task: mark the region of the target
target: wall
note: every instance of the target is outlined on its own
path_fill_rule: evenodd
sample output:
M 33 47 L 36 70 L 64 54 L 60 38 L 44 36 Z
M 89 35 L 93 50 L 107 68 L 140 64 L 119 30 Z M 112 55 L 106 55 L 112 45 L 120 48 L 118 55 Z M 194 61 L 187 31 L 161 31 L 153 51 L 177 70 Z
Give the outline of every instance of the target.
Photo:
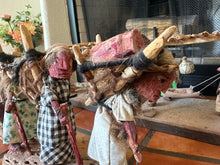
M 40 4 L 41 8 L 42 19 L 44 30 L 44 37 L 45 47 L 46 51 L 51 45 L 58 43 L 63 43 L 68 45 L 72 45 L 71 36 L 69 21 L 68 11 L 67 4 L 66 0 L 40 0 Z
M 8 14 L 12 16 L 12 17 L 16 15 L 16 11 L 21 11 L 26 9 L 25 5 L 29 4 L 33 7 L 29 10 L 31 11 L 31 15 L 35 16 L 36 15 L 40 12 L 40 1 L 38 0 L 0 0 L 1 7 L 0 8 L 0 16 L 2 16 L 4 14 Z
M 0 0 L 0 4 L 5 4 L 0 6 L 0 16 L 2 16 L 4 14 L 9 14 L 12 18 L 13 20 L 16 16 L 18 11 L 19 12 L 27 10 L 26 5 L 30 4 L 32 8 L 29 9 L 30 13 L 31 11 L 31 16 L 35 16 L 41 12 L 40 9 L 40 1 L 38 0 L 4 0 Z M 6 46 L 1 45 L 4 52 L 7 53 L 11 54 L 13 52 L 13 48 L 10 45 Z M 40 51 L 44 51 L 44 45 L 41 45 L 36 48 L 36 49 Z M 3 22 L 0 18 L 0 23 L 4 23 Z

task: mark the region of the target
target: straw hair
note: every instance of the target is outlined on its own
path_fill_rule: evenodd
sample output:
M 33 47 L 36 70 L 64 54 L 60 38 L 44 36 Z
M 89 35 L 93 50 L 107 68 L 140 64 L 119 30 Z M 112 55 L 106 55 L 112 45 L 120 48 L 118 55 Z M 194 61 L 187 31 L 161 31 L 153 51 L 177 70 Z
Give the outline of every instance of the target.
M 46 54 L 42 60 L 41 63 L 42 68 L 49 69 L 50 65 L 54 62 L 54 60 L 56 57 L 56 53 L 59 51 L 64 50 L 62 51 L 67 51 L 71 52 L 71 50 L 68 46 L 61 44 L 55 44 L 53 45 L 48 49 Z

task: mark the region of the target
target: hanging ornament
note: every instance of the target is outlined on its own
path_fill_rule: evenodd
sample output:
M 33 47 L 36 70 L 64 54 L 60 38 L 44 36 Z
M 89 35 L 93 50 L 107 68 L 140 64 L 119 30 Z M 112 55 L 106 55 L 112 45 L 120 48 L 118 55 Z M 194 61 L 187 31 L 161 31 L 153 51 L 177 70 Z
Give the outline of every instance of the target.
M 179 70 L 181 74 L 190 74 L 190 73 L 194 72 L 194 66 L 193 62 L 192 62 L 186 59 L 188 58 L 184 56 L 182 59 L 182 61 L 179 66 Z

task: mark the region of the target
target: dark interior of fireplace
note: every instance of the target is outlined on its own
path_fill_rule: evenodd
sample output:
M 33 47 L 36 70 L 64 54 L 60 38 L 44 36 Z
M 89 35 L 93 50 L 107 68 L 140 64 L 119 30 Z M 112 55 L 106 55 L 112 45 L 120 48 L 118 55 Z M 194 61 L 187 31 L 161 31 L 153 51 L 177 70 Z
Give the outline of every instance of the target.
M 150 39 L 154 39 L 152 37 L 153 28 L 162 29 L 169 25 L 169 23 L 177 26 L 177 33 L 188 34 L 199 33 L 207 30 L 210 33 L 217 30 L 220 31 L 220 0 L 110 0 L 97 0 L 93 1 L 89 0 L 82 0 L 82 5 L 88 41 L 94 41 L 96 34 L 100 34 L 103 41 L 118 34 L 135 28 L 134 24 L 138 22 L 143 22 L 144 24 L 139 30 Z M 218 59 L 220 56 L 220 41 L 212 42 L 198 44 L 194 44 L 182 46 L 172 46 L 168 47 L 175 55 L 175 57 L 180 59 L 184 56 L 191 59 L 201 59 L 209 57 Z M 217 69 L 220 65 L 220 61 L 213 60 L 216 62 L 214 63 L 200 63 L 202 62 L 195 63 L 195 71 L 190 74 L 180 74 L 181 83 L 177 84 L 179 88 L 187 88 L 190 86 L 195 86 L 218 74 Z M 215 96 L 217 87 L 219 83 L 219 79 L 218 81 L 204 83 L 193 90 L 200 91 L 202 95 Z

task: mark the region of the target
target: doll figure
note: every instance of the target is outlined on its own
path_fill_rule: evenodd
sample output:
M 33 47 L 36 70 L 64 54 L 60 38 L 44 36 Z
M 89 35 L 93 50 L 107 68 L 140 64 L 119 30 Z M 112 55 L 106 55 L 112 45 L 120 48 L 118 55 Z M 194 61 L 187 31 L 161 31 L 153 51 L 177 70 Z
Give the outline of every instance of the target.
M 94 124 L 89 144 L 88 150 L 88 154 L 91 158 L 96 160 L 102 165 L 106 164 L 111 165 L 127 165 L 126 154 L 129 148 L 133 151 L 134 158 L 139 164 L 142 160 L 141 152 L 137 142 L 137 135 L 135 121 L 135 115 L 141 112 L 141 106 L 146 100 L 150 100 L 152 102 L 157 102 L 161 95 L 161 91 L 164 92 L 168 89 L 171 84 L 176 77 L 176 69 L 170 72 L 155 72 L 151 73 L 145 72 L 134 82 L 130 84 L 128 84 L 126 88 L 120 92 L 113 95 L 105 100 L 100 105 L 100 101 L 95 115 Z M 158 59 L 166 57 L 170 57 L 169 64 L 174 60 L 170 54 L 170 52 L 165 50 L 160 53 Z M 177 61 L 173 61 L 174 65 Z M 165 62 L 159 62 L 164 64 Z
M 100 165 L 127 165 L 126 154 L 130 146 L 134 154 L 135 159 L 139 162 L 141 162 L 142 158 L 141 154 L 138 148 L 136 129 L 134 118 L 135 113 L 139 110 L 140 102 L 140 98 L 133 88 L 125 90 L 124 92 L 112 96 L 105 101 L 103 105 L 98 107 L 95 116 L 93 129 L 90 140 L 88 150 L 88 155 L 93 159 L 97 160 Z
M 166 77 L 166 72 L 172 72 L 177 69 L 177 62 L 170 63 L 174 60 L 170 52 L 162 49 L 164 45 L 164 38 L 170 37 L 170 32 L 168 36 L 166 31 L 163 35 L 146 46 L 140 33 L 136 30 L 132 30 L 132 31 L 118 35 L 96 45 L 90 50 L 91 62 L 86 62 L 77 47 L 72 47 L 78 63 L 78 67 L 84 77 L 85 81 L 89 83 L 90 87 L 89 89 L 92 100 L 93 101 L 98 103 L 98 107 L 95 115 L 93 128 L 88 148 L 88 155 L 93 159 L 99 162 L 100 165 L 127 165 L 126 154 L 129 148 L 129 146 L 132 151 L 135 159 L 139 164 L 142 160 L 142 155 L 138 146 L 135 120 L 135 116 L 140 108 L 141 104 L 148 99 L 155 102 L 159 99 L 161 91 L 165 91 L 171 84 L 175 77 L 175 76 Z M 141 90 L 146 84 L 146 86 L 150 85 L 152 89 L 151 91 Z M 172 27 L 167 30 L 172 33 L 175 28 Z M 142 84 L 137 84 L 143 78 Z M 145 94 L 149 92 L 149 96 Z M 155 74 L 150 74 L 152 71 Z M 158 75 L 154 72 L 159 72 Z
M 73 71 L 73 54 L 67 46 L 61 45 L 54 45 L 48 50 L 44 59 L 45 72 L 43 76 L 43 86 L 41 91 L 40 106 L 38 121 L 37 133 L 41 147 L 40 156 L 40 160 L 45 164 L 65 164 L 73 162 L 74 154 L 68 134 L 68 131 L 65 125 L 70 119 L 75 129 L 74 114 L 72 110 L 70 100 L 69 102 L 70 92 L 70 77 Z M 62 105 L 66 105 L 68 112 L 59 106 Z
M 1 90 L 3 90 L 4 95 L 5 99 L 7 98 L 5 108 L 3 124 L 3 144 L 10 144 L 9 146 L 9 150 L 14 151 L 14 152 L 19 150 L 22 142 L 27 143 L 27 141 L 24 141 L 24 135 L 26 140 L 32 139 L 37 137 L 37 110 L 34 104 L 32 104 L 18 87 L 14 85 L 13 84 L 11 80 L 8 76 L 6 72 L 7 71 L 2 70 L 1 73 Z M 9 99 L 7 96 L 9 92 L 13 94 L 13 98 L 12 99 L 16 108 L 16 112 L 10 109 L 11 108 L 7 109 L 7 102 L 9 105 Z M 17 125 L 18 119 L 15 120 L 14 115 L 15 112 L 18 116 L 20 121 L 21 122 L 19 126 Z M 22 128 L 24 132 L 18 132 L 22 129 L 18 127 L 22 127 Z M 27 149 L 30 151 L 29 147 Z

